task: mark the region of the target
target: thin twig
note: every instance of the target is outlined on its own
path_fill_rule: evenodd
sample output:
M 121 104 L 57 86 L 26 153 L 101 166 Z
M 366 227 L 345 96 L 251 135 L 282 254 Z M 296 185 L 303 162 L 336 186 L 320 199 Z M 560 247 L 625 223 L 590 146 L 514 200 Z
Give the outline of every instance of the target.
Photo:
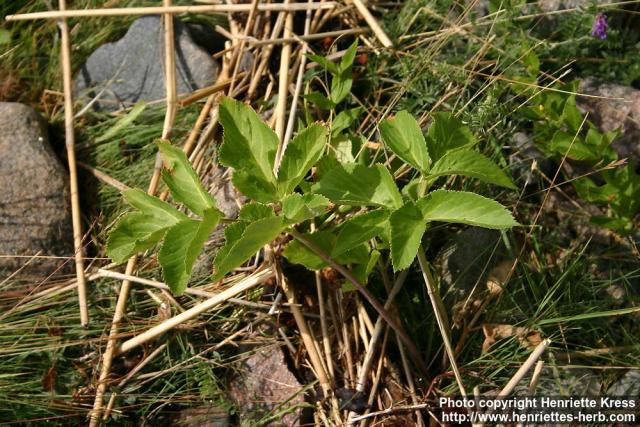
M 117 352 L 117 342 L 119 326 L 123 319 L 131 285 L 130 280 L 124 280 L 121 285 L 105 351 L 103 355 L 101 371 L 96 389 L 96 393 L 93 408 L 90 414 L 89 427 L 97 427 L 102 410 L 104 394 L 106 390 L 107 382 L 111 369 L 113 358 Z M 176 108 L 175 50 L 174 46 L 173 18 L 171 14 L 164 14 L 165 67 L 166 111 L 162 134 L 163 139 L 167 139 L 172 129 Z M 151 178 L 147 193 L 153 195 L 157 191 L 162 164 L 159 152 L 156 156 L 153 174 Z M 124 273 L 131 276 L 137 264 L 137 256 L 135 255 L 129 259 Z M 163 0 L 166 7 L 170 6 L 172 0 Z
M 534 349 L 527 359 L 510 380 L 499 393 L 497 397 L 505 397 L 511 394 L 520 381 L 533 366 L 551 343 L 551 339 L 545 339 Z
M 79 195 L 75 149 L 74 124 L 71 66 L 71 54 L 68 23 L 65 18 L 58 22 L 61 33 L 61 57 L 64 94 L 65 142 L 70 178 L 70 188 L 73 234 L 76 277 L 78 285 L 78 294 L 80 313 L 80 321 L 83 327 L 88 326 L 89 319 L 83 257 L 82 236 L 83 238 Z M 66 0 L 60 0 L 59 5 L 61 12 L 66 9 Z
M 461 394 L 464 397 L 466 397 L 466 393 L 455 357 L 449 333 L 450 330 L 448 321 L 437 289 L 429 268 L 422 246 L 420 246 L 418 252 L 418 260 L 432 305 L 437 322 L 443 341 L 445 349 Z
M 218 4 L 213 5 L 172 6 L 154 7 L 106 8 L 100 9 L 90 9 L 55 11 L 49 11 L 9 15 L 4 18 L 8 21 L 69 18 L 84 17 L 121 16 L 168 14 L 174 14 L 191 13 L 195 14 L 204 13 L 228 13 L 249 12 L 251 9 L 251 4 Z M 258 4 L 258 11 L 284 11 L 291 12 L 308 10 L 332 9 L 336 7 L 338 3 L 332 2 L 320 2 L 310 4 L 302 3 L 282 4 L 278 3 L 266 4 Z
M 281 159 L 286 148 L 286 142 L 284 138 L 285 131 L 285 127 L 287 99 L 289 79 L 289 70 L 291 51 L 292 48 L 291 43 L 285 43 L 282 49 L 280 61 L 277 105 L 275 111 L 275 131 L 279 139 L 279 143 L 274 166 L 274 172 L 277 173 Z M 293 15 L 288 12 L 285 19 L 284 32 L 284 38 L 290 37 L 293 29 Z M 285 4 L 289 4 L 289 0 L 285 0 Z
M 122 354 L 163 334 L 181 324 L 192 319 L 235 296 L 256 286 L 264 282 L 273 276 L 273 270 L 270 268 L 265 268 L 242 280 L 211 298 L 187 310 L 182 313 L 167 320 L 132 338 L 122 343 L 116 350 L 116 354 Z
M 370 27 L 378 39 L 384 47 L 388 48 L 393 46 L 393 43 L 370 12 L 364 3 L 360 0 L 351 0 L 360 14 L 364 19 Z

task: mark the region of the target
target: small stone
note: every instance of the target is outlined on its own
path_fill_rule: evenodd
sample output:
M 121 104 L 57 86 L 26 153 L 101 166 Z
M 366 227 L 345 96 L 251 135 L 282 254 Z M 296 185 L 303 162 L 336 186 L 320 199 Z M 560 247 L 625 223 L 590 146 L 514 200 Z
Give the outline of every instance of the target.
M 68 174 L 50 147 L 45 123 L 33 109 L 23 104 L 1 102 L 0 108 L 0 179 L 0 255 L 36 255 L 39 251 L 41 256 L 73 256 L 73 251 L 69 203 Z M 47 274 L 64 263 L 64 259 L 34 259 L 25 272 Z M 15 269 L 27 262 L 29 258 L 0 258 L 0 269 Z
M 127 107 L 139 101 L 153 101 L 165 98 L 164 40 L 162 20 L 159 16 L 145 16 L 134 21 L 123 38 L 115 42 L 105 44 L 92 53 L 77 75 L 75 89 L 76 95 L 87 101 L 97 97 L 94 108 L 112 111 Z M 183 94 L 211 85 L 217 78 L 218 66 L 209 53 L 197 44 L 192 37 L 188 26 L 174 17 L 175 56 L 177 92 Z M 198 27 L 198 36 L 202 38 L 202 28 Z
M 640 90 L 625 86 L 601 82 L 593 78 L 586 78 L 580 82 L 579 91 L 581 93 L 603 97 L 609 99 L 597 98 L 577 97 L 577 103 L 580 108 L 589 113 L 589 119 L 603 132 L 607 132 L 622 129 L 622 134 L 612 142 L 612 146 L 621 158 L 628 158 L 636 163 L 640 162 Z
M 610 386 L 607 391 L 607 394 L 613 396 L 636 396 L 640 395 L 640 370 L 636 369 L 633 369 L 628 371 L 617 381 Z
M 302 386 L 288 368 L 284 355 L 280 349 L 269 348 L 257 351 L 241 362 L 239 377 L 232 381 L 229 388 L 230 395 L 237 403 L 242 420 L 245 424 L 251 420 L 256 420 L 274 410 L 283 411 L 287 408 L 292 408 L 304 404 L 304 397 L 302 391 Z M 269 425 L 290 426 L 299 426 L 301 409 L 288 413 L 278 420 Z
M 508 160 L 510 169 L 517 184 L 523 186 L 531 186 L 542 173 L 548 177 L 553 173 L 553 164 L 534 144 L 530 136 L 522 132 L 518 132 L 513 135 L 512 141 L 514 149 Z

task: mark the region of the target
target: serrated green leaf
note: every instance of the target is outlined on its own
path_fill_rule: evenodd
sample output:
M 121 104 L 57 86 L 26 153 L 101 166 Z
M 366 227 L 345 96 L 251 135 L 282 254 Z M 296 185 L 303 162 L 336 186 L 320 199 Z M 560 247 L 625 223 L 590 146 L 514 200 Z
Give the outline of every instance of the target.
M 267 218 L 276 217 L 275 213 L 272 208 L 266 205 L 259 203 L 250 203 L 245 205 L 241 208 L 238 216 L 239 220 L 249 222 Z
M 251 107 L 227 97 L 223 97 L 219 109 L 219 118 L 224 130 L 223 143 L 219 151 L 219 159 L 222 164 L 240 171 L 244 171 L 262 182 L 275 185 L 275 177 L 273 173 L 274 162 L 278 145 L 278 137 L 261 119 Z
M 426 222 L 436 221 L 467 224 L 490 229 L 504 229 L 519 225 L 514 219 L 511 213 L 501 204 L 493 200 L 471 192 L 461 192 L 442 190 L 437 190 L 416 202 Z
M 394 271 L 399 271 L 405 269 L 411 265 L 416 256 L 423 235 L 426 230 L 426 226 L 427 222 L 420 208 L 414 202 L 407 202 L 404 206 L 392 213 L 389 218 L 391 239 L 391 256 Z
M 162 176 L 163 180 L 169 189 L 174 200 L 183 204 L 199 216 L 203 216 L 205 211 L 215 207 L 216 203 L 212 197 L 203 187 L 196 173 L 183 150 L 173 146 L 167 141 L 160 140 L 157 144 L 166 169 L 162 170 Z
M 222 215 L 217 209 L 207 209 L 203 214 L 203 221 L 188 219 L 173 226 L 166 233 L 163 245 L 158 254 L 158 261 L 162 267 L 164 279 L 174 295 L 182 295 L 191 277 L 193 266 L 207 239 L 218 223 Z
M 329 265 L 319 256 L 297 240 L 292 240 L 285 248 L 283 254 L 288 261 L 294 264 L 300 264 L 311 270 L 319 270 Z M 304 237 L 313 243 L 325 253 L 329 255 L 333 252 L 337 239 L 335 234 L 331 231 L 327 230 L 306 234 L 305 233 Z M 366 245 L 360 245 L 346 252 L 345 252 L 334 258 L 335 261 L 341 264 L 366 264 L 369 260 L 369 250 Z
M 314 92 L 304 95 L 304 98 L 316 105 L 319 108 L 323 110 L 330 110 L 335 106 L 331 99 L 328 98 L 324 95 L 318 92 Z
M 420 171 L 425 172 L 429 169 L 430 160 L 425 139 L 417 122 L 407 111 L 400 111 L 395 117 L 383 120 L 379 125 L 381 137 L 385 144 L 401 159 L 415 168 Z
M 334 74 L 331 85 L 331 92 L 330 99 L 336 106 L 350 94 L 352 85 L 352 65 L 357 49 L 357 39 L 347 50 L 341 61 L 339 68 L 339 73 Z
M 465 147 L 472 147 L 478 142 L 467 126 L 450 113 L 445 113 L 441 112 L 433 114 L 433 122 L 429 128 L 427 141 L 428 151 L 432 161 L 436 161 L 448 151 L 453 149 Z
M 320 181 L 312 187 L 313 191 L 323 195 L 336 203 L 363 206 L 377 206 L 389 208 L 396 208 L 402 206 L 402 198 L 388 170 L 381 164 L 368 167 L 357 164 L 344 164 L 336 167 L 324 175 Z
M 294 224 L 313 218 L 325 212 L 326 209 L 329 203 L 329 200 L 323 196 L 315 194 L 307 194 L 303 195 L 295 193 L 288 196 L 283 200 L 282 207 L 282 213 L 289 223 Z
M 146 215 L 152 218 L 154 222 L 170 226 L 187 218 L 185 214 L 172 207 L 172 206 L 156 197 L 150 195 L 139 189 L 127 189 L 122 193 L 126 201 L 131 205 Z
M 339 70 L 338 65 L 323 56 L 311 54 L 307 54 L 307 57 L 312 61 L 316 62 L 332 74 L 338 74 Z
M 334 139 L 339 133 L 348 128 L 355 122 L 362 112 L 361 106 L 356 108 L 344 110 L 337 114 L 333 120 L 331 124 L 331 134 Z
M 343 223 L 340 227 L 336 243 L 332 253 L 333 258 L 364 243 L 377 236 L 384 233 L 390 213 L 386 210 L 378 209 L 351 218 Z
M 460 175 L 475 178 L 493 184 L 512 189 L 517 189 L 514 183 L 502 169 L 487 157 L 473 150 L 465 149 L 449 151 L 436 162 L 428 173 L 430 177 L 435 177 L 451 175 Z
M 318 124 L 313 124 L 298 133 L 289 143 L 283 155 L 279 169 L 277 179 L 279 191 L 282 196 L 291 193 L 312 167 L 321 157 L 324 150 L 327 138 L 327 130 L 325 126 Z
M 109 233 L 106 246 L 107 254 L 114 262 L 121 263 L 125 261 L 135 254 L 150 248 L 162 239 L 168 227 L 165 222 L 158 222 L 155 218 L 146 215 L 140 212 L 130 212 L 121 218 Z
M 225 247 L 218 252 L 214 262 L 215 272 L 213 280 L 218 280 L 251 258 L 257 251 L 277 237 L 283 229 L 282 219 L 278 217 L 271 217 L 258 220 L 247 225 L 243 231 L 241 237 L 237 238 L 232 241 L 227 240 Z
M 255 176 L 252 172 L 243 170 L 233 170 L 232 182 L 237 190 L 239 191 L 249 198 L 262 203 L 269 203 L 279 201 L 279 196 L 275 184 L 263 180 Z

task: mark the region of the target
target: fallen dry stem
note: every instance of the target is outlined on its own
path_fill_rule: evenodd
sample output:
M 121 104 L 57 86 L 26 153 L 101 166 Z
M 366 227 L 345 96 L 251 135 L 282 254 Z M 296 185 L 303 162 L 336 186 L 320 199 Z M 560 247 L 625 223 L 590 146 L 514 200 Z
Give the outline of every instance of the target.
M 196 14 L 203 13 L 228 13 L 249 12 L 251 9 L 251 4 L 217 4 L 215 5 L 203 5 L 181 6 L 114 8 L 90 9 L 36 12 L 32 13 L 8 15 L 4 18 L 9 21 L 85 17 L 124 16 L 190 13 Z M 258 4 L 258 11 L 286 11 L 291 12 L 308 10 L 331 9 L 336 7 L 338 3 L 332 2 L 321 2 L 308 4 L 304 3 L 282 4 L 278 3 L 268 4 Z
M 207 300 L 189 309 L 178 315 L 171 318 L 124 342 L 116 349 L 115 353 L 120 354 L 124 353 L 163 334 L 181 324 L 192 319 L 235 296 L 256 286 L 273 277 L 273 270 L 270 268 L 265 268 L 242 280 Z
M 86 285 L 84 269 L 82 238 L 83 237 L 76 162 L 75 149 L 74 121 L 73 106 L 71 59 L 71 52 L 68 23 L 65 19 L 60 19 L 59 24 L 61 35 L 61 57 L 64 93 L 65 142 L 70 178 L 70 189 L 75 265 L 80 313 L 80 323 L 86 327 L 89 322 Z M 66 0 L 60 0 L 59 5 L 62 12 L 66 9 Z

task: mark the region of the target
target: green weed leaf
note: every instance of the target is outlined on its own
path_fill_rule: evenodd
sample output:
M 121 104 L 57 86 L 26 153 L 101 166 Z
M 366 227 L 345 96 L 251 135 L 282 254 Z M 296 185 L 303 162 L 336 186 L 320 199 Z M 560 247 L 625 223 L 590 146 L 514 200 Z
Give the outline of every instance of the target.
M 378 209 L 353 217 L 346 221 L 340 226 L 336 244 L 332 252 L 332 256 L 337 256 L 360 245 L 365 242 L 381 234 L 385 231 L 389 217 L 389 211 Z
M 219 280 L 227 274 L 255 255 L 258 250 L 273 240 L 280 234 L 284 227 L 280 217 L 265 218 L 249 223 L 242 224 L 233 228 L 229 233 L 225 232 L 226 241 L 225 245 L 218 253 L 215 259 L 214 264 L 215 269 L 214 280 Z
M 219 151 L 219 159 L 222 164 L 235 169 L 233 181 L 239 190 L 249 197 L 266 202 L 277 200 L 276 181 L 273 171 L 275 157 L 278 145 L 278 137 L 260 118 L 252 108 L 230 98 L 224 97 L 220 104 L 220 121 L 224 129 L 224 139 Z
M 426 221 L 422 211 L 414 202 L 409 202 L 392 213 L 389 219 L 391 234 L 391 256 L 394 271 L 399 271 L 405 269 L 410 266 L 415 258 L 421 242 L 422 237 L 426 229 Z
M 454 150 L 449 151 L 437 161 L 429 172 L 429 176 L 436 177 L 450 175 L 460 175 L 475 178 L 493 184 L 512 189 L 517 189 L 514 183 L 501 168 L 487 157 L 473 150 L 465 149 Z
M 158 260 L 162 267 L 164 279 L 174 295 L 182 295 L 191 277 L 193 265 L 212 231 L 214 230 L 223 215 L 216 208 L 204 210 L 202 221 L 187 219 L 176 224 L 167 231 L 162 248 L 158 254 Z
M 161 240 L 169 227 L 166 223 L 154 221 L 154 217 L 146 215 L 140 212 L 130 212 L 121 218 L 110 232 L 107 241 L 107 254 L 114 262 L 119 263 L 124 262 L 136 253 L 146 250 L 152 247 Z
M 432 161 L 436 161 L 442 157 L 447 151 L 458 148 L 474 146 L 477 142 L 474 136 L 466 125 L 450 113 L 445 113 L 442 112 L 433 114 L 433 122 L 429 128 L 427 141 L 428 151 Z
M 474 193 L 442 190 L 437 190 L 420 199 L 416 205 L 421 211 L 425 222 L 436 221 L 467 224 L 490 229 L 504 229 L 519 225 L 508 210 L 498 202 Z
M 384 142 L 398 157 L 418 170 L 424 172 L 428 171 L 430 160 L 425 139 L 417 122 L 407 111 L 400 111 L 395 117 L 384 120 L 379 125 L 381 137 Z
M 212 197 L 203 187 L 198 176 L 189 161 L 184 151 L 179 148 L 172 146 L 169 142 L 160 140 L 157 144 L 162 158 L 166 168 L 162 172 L 162 176 L 163 180 L 169 189 L 175 201 L 182 203 L 199 216 L 203 216 L 205 211 L 215 207 L 216 203 Z
M 389 172 L 383 165 L 379 164 L 369 167 L 357 164 L 341 164 L 326 173 L 319 182 L 312 187 L 313 191 L 323 195 L 336 203 L 352 205 L 369 206 L 378 206 L 388 208 L 399 208 L 402 204 L 402 198 Z
M 143 113 L 146 108 L 147 103 L 140 101 L 134 105 L 128 113 L 117 121 L 113 126 L 95 140 L 98 143 L 106 141 L 112 138 L 117 134 L 123 129 L 130 125 Z
M 280 193 L 283 196 L 291 193 L 321 156 L 324 150 L 327 139 L 327 128 L 319 124 L 313 124 L 298 133 L 289 143 L 283 155 L 281 163 L 279 168 L 277 180 Z
M 303 195 L 295 193 L 288 196 L 283 200 L 282 207 L 282 213 L 290 224 L 300 223 L 301 222 L 315 217 L 325 212 L 329 203 L 329 200 L 323 196 L 315 194 L 307 194 Z
M 333 76 L 331 87 L 331 93 L 330 98 L 334 105 L 338 104 L 350 94 L 352 85 L 352 66 L 357 49 L 357 40 L 352 43 L 352 44 L 347 50 L 341 60 L 338 73 Z

